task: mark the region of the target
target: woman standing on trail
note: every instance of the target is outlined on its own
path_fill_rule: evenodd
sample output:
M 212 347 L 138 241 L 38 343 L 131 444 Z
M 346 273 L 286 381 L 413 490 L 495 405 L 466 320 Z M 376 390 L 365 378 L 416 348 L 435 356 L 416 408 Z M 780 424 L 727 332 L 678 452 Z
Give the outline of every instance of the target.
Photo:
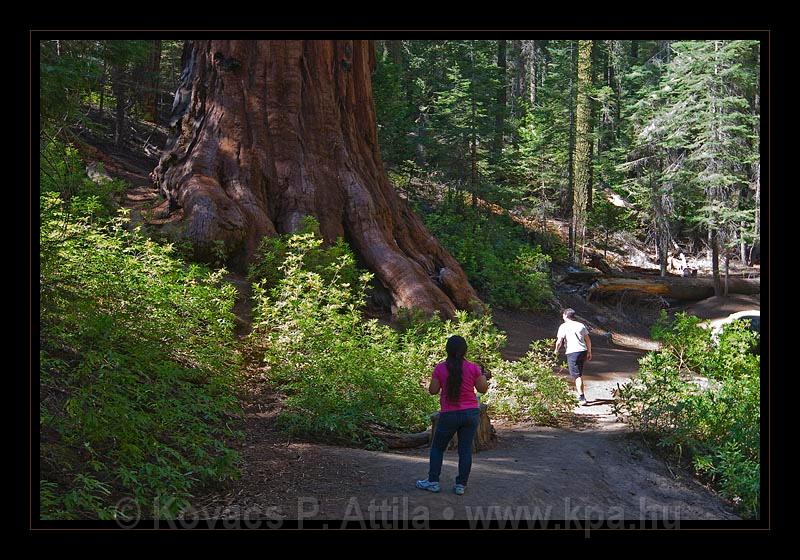
M 445 450 L 454 435 L 458 434 L 459 472 L 454 489 L 455 493 L 460 495 L 464 494 L 471 468 L 473 440 L 480 422 L 479 413 L 479 404 L 474 389 L 485 394 L 489 389 L 488 381 L 491 377 L 491 373 L 483 374 L 479 366 L 464 359 L 468 345 L 463 337 L 453 336 L 448 339 L 446 344 L 447 360 L 438 364 L 435 368 L 428 391 L 432 396 L 440 392 L 440 412 L 436 430 L 431 446 L 429 475 L 427 480 L 418 480 L 415 487 L 433 492 L 440 492 L 439 479 Z

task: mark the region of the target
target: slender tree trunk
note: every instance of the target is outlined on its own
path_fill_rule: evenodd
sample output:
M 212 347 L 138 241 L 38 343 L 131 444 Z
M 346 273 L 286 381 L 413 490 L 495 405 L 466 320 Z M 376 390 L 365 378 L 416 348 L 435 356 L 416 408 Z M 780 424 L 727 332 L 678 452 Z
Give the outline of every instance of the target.
M 477 210 L 478 185 L 477 168 L 477 142 L 476 123 L 477 119 L 476 102 L 476 82 L 474 52 L 475 47 L 474 40 L 471 43 L 470 59 L 471 61 L 471 85 L 470 89 L 471 109 L 471 138 L 470 142 L 471 158 L 471 176 L 472 204 L 473 210 Z
M 123 82 L 124 78 L 124 72 L 122 68 L 116 65 L 112 65 L 112 92 L 115 98 L 115 145 L 121 145 L 124 141 L 126 136 L 125 119 L 125 103 L 126 105 L 125 87 Z
M 575 41 L 570 41 L 570 55 L 571 66 L 569 74 L 569 127 L 568 168 L 567 189 L 566 198 L 563 202 L 563 214 L 564 218 L 570 220 L 569 237 L 569 249 L 570 259 L 574 260 L 575 249 L 574 232 L 574 228 L 572 222 L 573 215 L 574 181 L 574 161 L 575 139 L 575 85 L 577 70 L 577 50 Z
M 607 84 L 614 92 L 614 115 L 610 118 L 611 138 L 611 145 L 617 144 L 618 136 L 618 124 L 620 120 L 620 94 L 619 81 L 617 78 L 615 70 L 615 53 L 617 42 L 613 40 L 607 42 L 608 47 L 607 66 Z
M 744 221 L 740 226 L 739 234 L 740 256 L 740 261 L 743 265 L 747 263 L 747 254 L 745 238 L 745 233 L 746 227 Z
M 729 256 L 727 252 L 726 251 L 725 258 L 725 275 L 724 292 L 724 296 L 727 297 L 728 295 L 728 291 L 729 269 Z
M 522 43 L 519 39 L 512 41 L 512 49 L 514 57 L 514 75 L 512 83 L 511 108 L 511 113 L 514 118 L 519 117 L 519 100 L 522 96 L 522 86 L 524 78 L 524 59 L 522 49 Z M 514 135 L 516 141 L 516 131 Z
M 719 265 L 719 244 L 718 233 L 716 229 L 711 229 L 712 271 L 715 296 L 722 296 L 722 288 L 720 280 Z
M 591 61 L 592 41 L 578 41 L 578 57 L 575 150 L 573 163 L 574 171 L 574 177 L 573 228 L 575 232 L 575 242 L 576 248 L 584 244 L 586 222 L 588 214 L 591 186 L 591 110 L 589 92 L 592 76 Z
M 545 166 L 545 146 L 542 142 L 540 157 L 540 166 L 541 188 L 540 196 L 541 204 L 541 230 L 546 232 L 547 218 L 547 206 L 546 204 L 547 200 L 544 168 Z
M 105 60 L 103 66 L 103 71 L 102 76 L 100 82 L 100 91 L 99 108 L 100 118 L 102 121 L 104 111 L 105 91 L 106 87 L 107 73 L 107 68 L 108 64 Z
M 528 74 L 529 78 L 529 89 L 530 103 L 531 107 L 535 107 L 537 92 L 537 79 L 538 75 L 537 68 L 537 64 L 538 60 L 537 53 L 538 48 L 537 41 L 533 40 L 528 42 L 529 47 L 528 56 L 528 62 L 529 70 Z
M 759 166 L 759 170 L 757 174 L 756 182 L 755 205 L 755 234 L 759 240 L 760 238 L 760 164 Z
M 505 122 L 505 116 L 507 100 L 506 93 L 506 81 L 507 72 L 506 49 L 506 40 L 499 40 L 497 46 L 497 63 L 500 82 L 497 94 L 497 101 L 495 125 L 495 140 L 494 153 L 495 163 L 499 162 L 502 153 Z
M 748 256 L 748 265 L 753 265 L 753 254 L 756 246 L 760 245 L 760 163 L 758 162 L 754 165 L 755 185 L 756 189 L 754 198 L 755 200 L 755 212 L 754 235 L 754 240 Z
M 712 248 L 714 239 L 712 230 L 710 227 L 707 234 L 707 244 L 708 242 L 706 253 L 706 259 L 710 261 L 713 259 L 713 250 Z
M 392 62 L 397 65 L 401 65 L 403 60 L 402 57 L 402 40 L 390 40 L 386 41 Z
M 753 260 L 753 251 L 757 245 L 760 247 L 760 159 L 753 164 L 753 179 L 755 183 L 755 197 L 754 195 L 755 207 L 754 239 L 748 259 L 748 264 L 752 264 Z M 757 85 L 754 97 L 753 110 L 755 116 L 760 116 L 760 87 Z M 757 59 L 760 64 L 760 41 L 757 45 Z M 754 131 L 757 138 L 758 136 L 758 125 Z M 757 122 L 760 123 L 760 117 Z
M 469 309 L 482 306 L 459 265 L 428 231 L 406 203 L 394 191 L 382 166 L 370 79 L 376 63 L 372 42 L 343 40 L 205 41 L 190 41 L 185 51 L 183 80 L 179 90 L 189 93 L 177 101 L 173 134 L 152 176 L 178 213 L 181 235 L 193 243 L 198 258 L 207 257 L 215 241 L 223 241 L 233 268 L 244 269 L 263 236 L 296 231 L 304 216 L 316 216 L 326 243 L 343 237 L 392 296 L 393 308 L 417 308 L 451 317 L 456 309 Z
M 151 49 L 145 68 L 143 92 L 142 100 L 145 113 L 145 119 L 154 122 L 158 122 L 158 93 L 160 86 L 160 67 L 162 48 L 162 40 L 152 40 Z
M 717 223 L 712 226 L 712 274 L 714 279 L 715 295 L 719 296 L 722 292 L 720 282 L 719 259 L 719 234 Z M 719 108 L 715 101 L 712 101 L 712 111 L 714 118 L 712 125 L 714 128 L 714 135 L 716 143 L 719 144 L 720 138 Z M 715 58 L 715 65 L 714 72 L 715 76 L 719 74 L 718 54 L 720 46 L 719 40 L 714 42 Z M 717 166 L 718 164 L 716 158 L 711 158 L 711 164 L 714 172 L 718 172 Z M 715 187 L 711 194 L 711 199 L 720 199 Z
M 588 180 L 586 188 L 586 217 L 592 211 L 593 205 L 593 193 L 594 171 L 593 161 L 595 153 L 594 146 L 595 142 L 590 139 L 588 146 L 589 151 L 588 156 L 588 165 L 587 169 L 588 175 Z M 593 129 L 592 124 L 594 119 L 590 116 L 589 120 L 589 134 Z M 590 115 L 593 113 L 593 111 L 590 107 Z
M 548 72 L 550 59 L 549 50 L 549 42 L 546 40 L 537 42 L 540 64 L 538 74 L 538 82 L 540 87 L 544 88 L 546 77 Z
M 656 246 L 656 251 L 660 267 L 660 273 L 661 277 L 666 277 L 667 271 L 668 235 L 664 228 L 665 220 L 664 211 L 660 194 L 655 187 L 656 184 L 651 177 L 651 183 L 652 203 L 655 215 L 654 223 Z

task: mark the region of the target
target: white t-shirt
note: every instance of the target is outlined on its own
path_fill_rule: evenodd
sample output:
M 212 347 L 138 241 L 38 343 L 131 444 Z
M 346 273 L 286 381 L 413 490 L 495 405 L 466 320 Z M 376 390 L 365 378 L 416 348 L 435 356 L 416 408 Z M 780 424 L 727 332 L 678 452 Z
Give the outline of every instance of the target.
M 565 352 L 569 354 L 588 350 L 583 337 L 588 334 L 588 331 L 582 323 L 572 320 L 567 320 L 560 325 L 557 336 L 559 339 L 563 337 L 566 341 L 566 348 Z

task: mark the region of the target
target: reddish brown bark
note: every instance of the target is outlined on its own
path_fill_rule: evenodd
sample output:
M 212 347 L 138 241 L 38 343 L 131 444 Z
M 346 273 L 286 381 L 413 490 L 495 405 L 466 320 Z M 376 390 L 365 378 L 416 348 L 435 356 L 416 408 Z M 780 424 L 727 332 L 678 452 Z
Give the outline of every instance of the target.
M 414 307 L 451 316 L 456 308 L 471 309 L 480 302 L 460 266 L 427 230 L 389 183 L 381 162 L 370 76 L 375 66 L 374 51 L 369 41 L 332 41 L 192 41 L 184 51 L 184 72 L 171 119 L 176 131 L 153 174 L 174 210 L 183 209 L 183 235 L 193 242 L 199 255 L 209 250 L 215 240 L 221 240 L 241 267 L 251 258 L 262 236 L 296 231 L 303 216 L 314 215 L 327 242 L 343 237 L 393 296 L 393 309 Z

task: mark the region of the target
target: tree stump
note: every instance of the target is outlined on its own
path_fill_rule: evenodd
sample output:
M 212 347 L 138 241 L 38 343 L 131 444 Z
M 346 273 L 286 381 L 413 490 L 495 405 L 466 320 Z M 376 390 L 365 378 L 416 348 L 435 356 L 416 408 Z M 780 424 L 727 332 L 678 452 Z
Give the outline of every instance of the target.
M 480 412 L 480 423 L 473 442 L 473 453 L 492 448 L 496 442 L 496 433 L 488 414 L 488 409 L 486 404 L 481 403 L 479 408 Z M 430 436 L 430 444 L 432 444 L 434 436 L 436 432 L 439 416 L 438 412 L 431 415 L 432 430 Z M 447 447 L 447 451 L 457 449 L 458 443 L 458 436 L 456 432 Z

